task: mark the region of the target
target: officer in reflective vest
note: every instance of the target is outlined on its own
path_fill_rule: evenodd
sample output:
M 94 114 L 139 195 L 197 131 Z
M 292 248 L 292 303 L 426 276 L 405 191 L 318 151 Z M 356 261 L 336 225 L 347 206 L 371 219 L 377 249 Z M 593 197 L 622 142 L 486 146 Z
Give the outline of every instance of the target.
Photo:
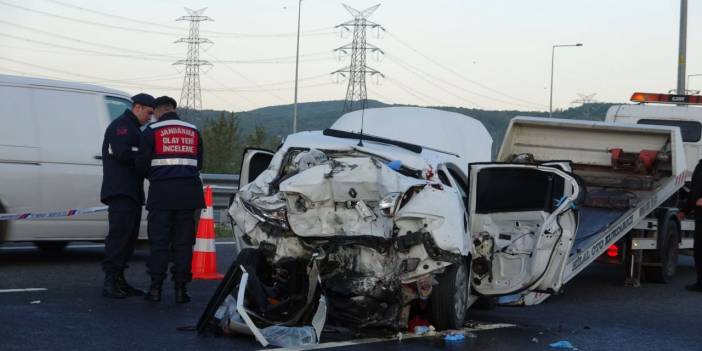
M 109 225 L 108 234 L 105 240 L 105 255 L 102 265 L 105 276 L 102 295 L 109 298 L 124 298 L 128 296 L 144 295 L 144 292 L 127 284 L 124 275 L 124 271 L 127 267 L 127 262 L 133 253 L 138 235 L 144 201 L 143 177 L 136 172 L 135 161 L 141 134 L 140 127 L 148 122 L 153 112 L 154 98 L 150 95 L 141 93 L 132 97 L 133 106 L 112 122 L 106 129 L 102 147 L 103 176 L 101 191 L 101 201 L 108 206 L 108 219 Z
M 148 233 L 151 252 L 147 264 L 151 280 L 150 290 L 145 296 L 148 301 L 160 301 L 163 281 L 166 277 L 171 246 L 173 251 L 173 264 L 171 271 L 175 286 L 175 302 L 184 303 L 191 301 L 186 288 L 192 277 L 191 272 L 192 249 L 195 242 L 197 210 L 205 207 L 202 185 L 199 172 L 203 163 L 203 148 L 201 136 L 196 126 L 181 120 L 176 113 L 176 101 L 168 96 L 156 98 L 154 114 L 158 121 L 149 125 L 142 134 L 137 161 L 137 170 L 146 176 L 150 182 L 146 204 L 148 212 Z

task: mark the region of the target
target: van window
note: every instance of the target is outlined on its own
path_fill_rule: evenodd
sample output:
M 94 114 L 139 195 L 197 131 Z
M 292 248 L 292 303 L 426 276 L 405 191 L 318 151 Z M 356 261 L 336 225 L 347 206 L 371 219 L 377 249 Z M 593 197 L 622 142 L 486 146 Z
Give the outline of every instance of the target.
M 109 96 L 105 96 L 105 101 L 109 114 L 110 120 L 114 120 L 124 113 L 126 109 L 131 109 L 133 103 L 127 99 Z
M 659 125 L 662 126 L 675 126 L 679 127 L 681 131 L 681 135 L 684 142 L 696 142 L 700 141 L 702 134 L 702 123 L 695 121 L 667 120 L 651 119 L 642 119 L 637 122 L 637 124 Z

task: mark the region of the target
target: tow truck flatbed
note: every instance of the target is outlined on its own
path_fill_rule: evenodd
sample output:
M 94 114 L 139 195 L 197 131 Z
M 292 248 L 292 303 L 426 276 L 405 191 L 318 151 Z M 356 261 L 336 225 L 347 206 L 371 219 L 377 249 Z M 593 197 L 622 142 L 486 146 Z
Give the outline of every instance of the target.
M 529 154 L 537 162 L 552 160 L 568 160 L 572 166 L 572 173 L 580 177 L 589 194 L 587 201 L 577 205 L 578 225 L 562 275 L 562 284 L 567 283 L 614 245 L 631 233 L 625 254 L 632 256 L 627 261 L 630 278 L 636 279 L 641 262 L 641 251 L 655 249 L 660 242 L 659 225 L 661 221 L 673 220 L 677 209 L 663 206 L 684 186 L 687 174 L 685 157 L 680 132 L 676 127 L 629 125 L 601 122 L 562 120 L 528 117 L 516 117 L 511 123 L 497 158 L 500 162 L 507 162 L 519 155 Z M 553 292 L 528 290 L 515 295 L 503 296 L 498 300 L 503 304 L 516 305 L 531 305 L 541 303 Z M 624 164 L 619 155 L 651 155 L 655 152 L 661 159 L 642 167 L 642 159 L 634 158 L 632 163 Z M 692 247 L 690 238 L 681 238 L 679 244 L 681 249 Z M 690 220 L 677 223 L 679 229 L 686 230 L 691 228 Z

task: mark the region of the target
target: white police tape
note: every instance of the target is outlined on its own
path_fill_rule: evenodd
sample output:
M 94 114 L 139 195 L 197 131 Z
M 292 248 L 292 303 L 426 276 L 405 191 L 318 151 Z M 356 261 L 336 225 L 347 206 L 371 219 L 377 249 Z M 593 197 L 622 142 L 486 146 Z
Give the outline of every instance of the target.
M 75 209 L 71 209 L 62 211 L 44 212 L 29 212 L 25 213 L 5 214 L 0 214 L 0 221 L 16 220 L 20 220 L 43 219 L 50 218 L 67 217 L 85 214 L 103 212 L 107 211 L 107 206 L 98 206 L 100 207 L 95 207 Z
M 20 220 L 43 219 L 49 218 L 68 217 L 78 215 L 103 212 L 107 211 L 108 207 L 106 206 L 93 207 L 76 209 L 70 209 L 62 211 L 42 212 L 11 213 L 8 214 L 4 213 L 0 213 L 0 221 Z M 236 187 L 216 186 L 205 186 L 204 189 L 208 187 L 212 189 L 225 190 L 232 190 L 236 191 Z M 208 218 L 212 218 L 211 208 L 203 209 L 203 211 L 210 211 L 205 215 L 209 214 Z

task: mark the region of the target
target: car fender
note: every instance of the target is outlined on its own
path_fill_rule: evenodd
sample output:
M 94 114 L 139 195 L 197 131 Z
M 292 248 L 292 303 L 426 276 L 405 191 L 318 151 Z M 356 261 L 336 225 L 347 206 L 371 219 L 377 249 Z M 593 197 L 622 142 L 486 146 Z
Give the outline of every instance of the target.
M 395 222 L 399 230 L 399 235 L 405 235 L 409 232 L 414 232 L 420 230 L 425 230 L 429 232 L 439 248 L 463 256 L 468 256 L 471 251 L 471 242 L 469 237 L 466 233 L 466 219 L 465 210 L 460 199 L 460 195 L 454 188 L 444 187 L 438 188 L 431 185 L 427 185 L 412 197 L 396 214 Z

